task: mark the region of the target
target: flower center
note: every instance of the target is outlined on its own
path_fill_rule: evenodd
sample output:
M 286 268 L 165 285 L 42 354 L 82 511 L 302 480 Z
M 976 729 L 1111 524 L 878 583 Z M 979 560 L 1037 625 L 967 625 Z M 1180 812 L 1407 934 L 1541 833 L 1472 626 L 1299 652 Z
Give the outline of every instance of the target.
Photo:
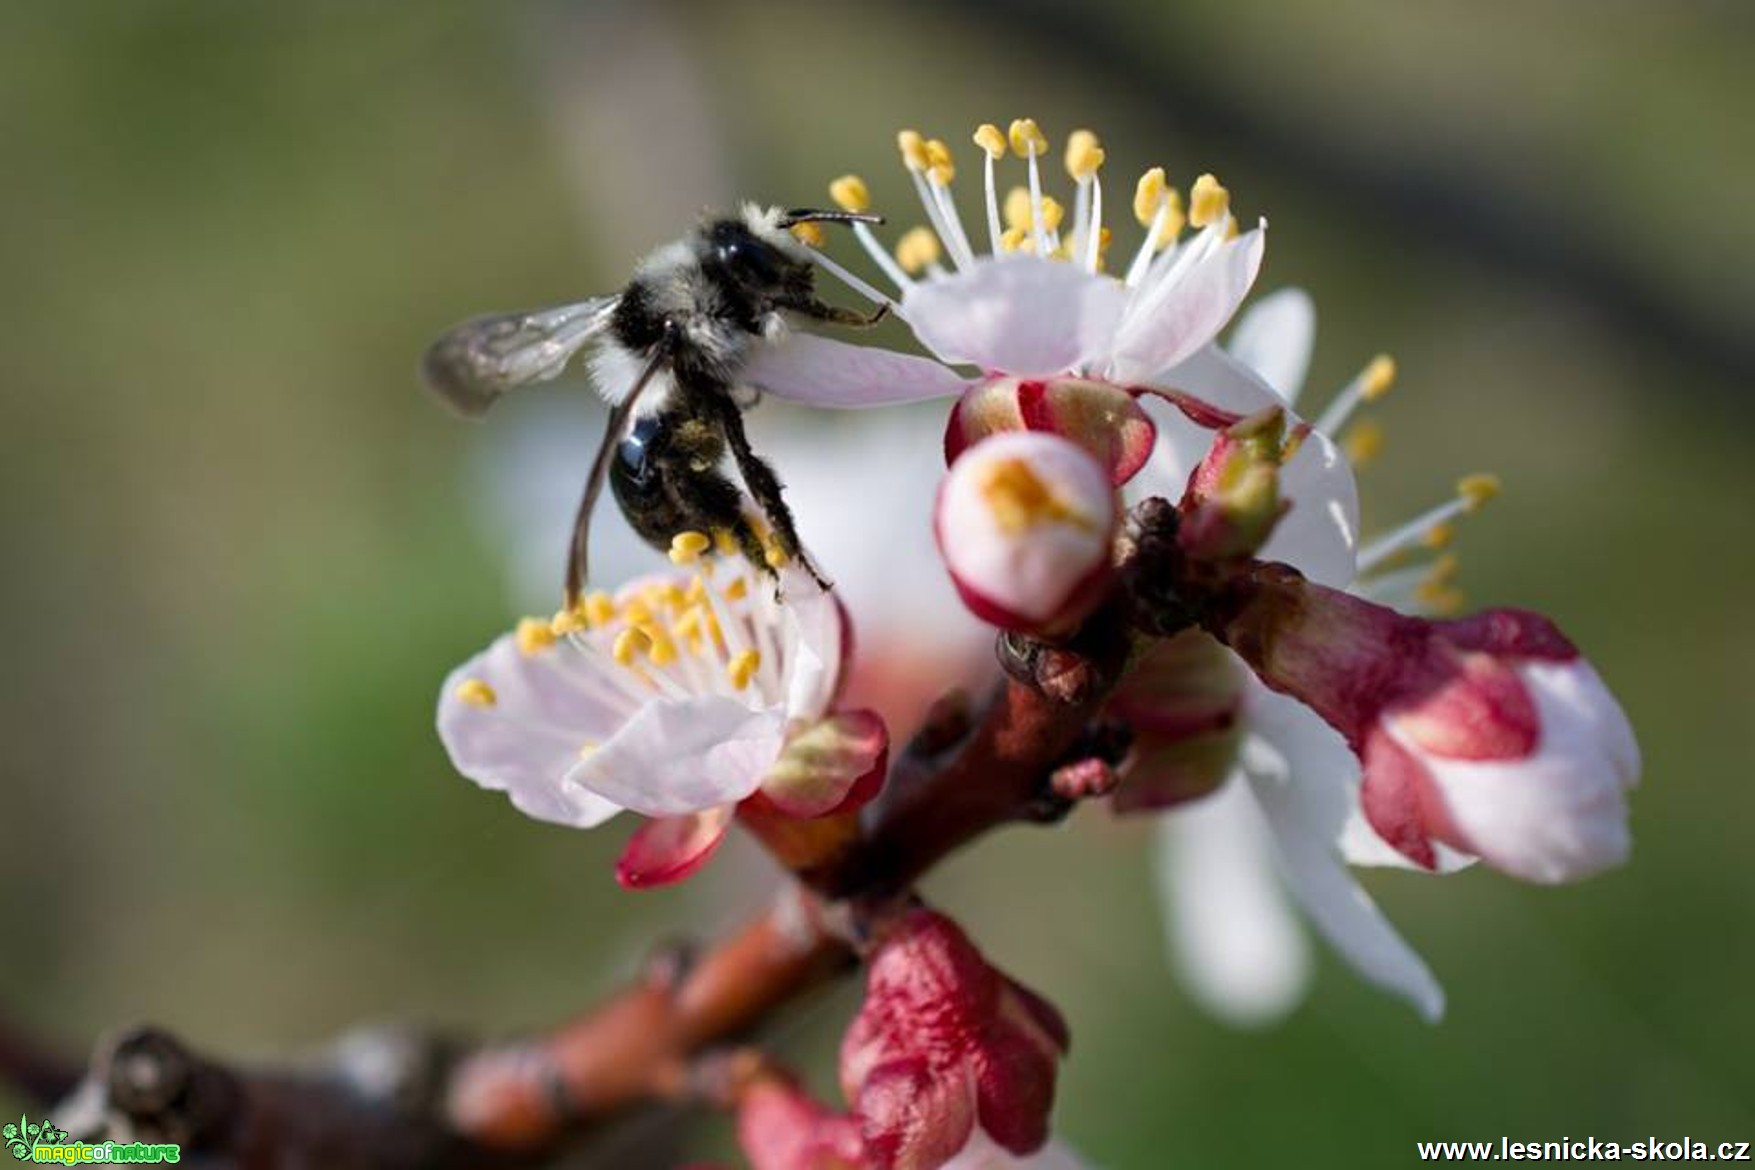
M 686 573 L 653 577 L 628 585 L 613 596 L 600 590 L 586 595 L 575 608 L 559 611 L 551 620 L 527 619 L 518 625 L 517 646 L 526 655 L 555 653 L 583 655 L 601 669 L 577 673 L 603 682 L 624 705 L 640 705 L 655 697 L 674 698 L 713 694 L 732 695 L 756 707 L 780 702 L 786 655 L 784 615 L 771 590 L 760 588 L 757 570 L 734 551 L 708 557 L 716 542 L 702 532 L 684 532 L 673 539 L 669 559 Z
M 1062 524 L 1085 531 L 1097 531 L 1098 525 L 1093 518 L 1069 504 L 1041 479 L 1025 459 L 1014 458 L 997 461 L 986 473 L 980 492 L 1001 532 L 1014 537 L 1041 525 Z

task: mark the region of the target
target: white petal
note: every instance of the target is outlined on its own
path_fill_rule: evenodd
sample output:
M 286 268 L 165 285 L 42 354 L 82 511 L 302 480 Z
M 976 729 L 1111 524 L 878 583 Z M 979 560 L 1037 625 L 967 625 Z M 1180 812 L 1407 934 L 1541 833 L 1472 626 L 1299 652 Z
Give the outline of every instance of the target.
M 848 408 L 881 406 L 960 394 L 967 386 L 966 379 L 937 361 L 871 346 L 861 346 L 807 334 L 794 334 L 782 343 L 760 346 L 742 369 L 742 380 L 778 397 L 829 407 Z
M 1278 695 L 1272 705 L 1251 696 L 1250 727 L 1261 736 L 1247 742 L 1244 757 L 1250 785 L 1273 834 L 1288 887 L 1327 941 L 1369 982 L 1407 998 L 1429 1022 L 1443 1015 L 1443 993 L 1427 966 L 1399 935 L 1351 875 L 1336 847 L 1350 810 L 1356 806 L 1357 763 L 1341 743 L 1339 751 L 1330 750 L 1308 720 L 1320 725 L 1313 713 Z
M 1036 1153 L 1020 1158 L 1001 1147 L 984 1133 L 977 1124 L 963 1150 L 942 1166 L 941 1170 L 1086 1170 L 1086 1165 L 1061 1143 L 1052 1140 Z
M 1126 382 L 1144 379 L 1181 362 L 1212 342 L 1245 298 L 1258 271 L 1265 246 L 1265 232 L 1258 228 L 1218 246 L 1179 278 L 1174 286 L 1162 291 L 1146 290 L 1131 304 L 1115 336 L 1108 373 L 1114 380 Z
M 1216 794 L 1159 818 L 1156 868 L 1162 908 L 1165 912 L 1172 964 L 1196 1000 L 1212 1014 L 1238 1027 L 1260 1027 L 1280 1020 L 1297 1005 L 1309 982 L 1312 963 L 1309 945 L 1290 908 L 1274 868 L 1272 839 L 1245 782 L 1235 774 Z
M 1514 761 L 1465 761 L 1422 755 L 1451 817 L 1465 839 L 1489 864 L 1526 880 L 1547 883 L 1576 880 L 1624 862 L 1632 848 L 1625 791 L 1638 783 L 1639 753 L 1624 713 L 1591 667 L 1581 659 L 1563 663 L 1529 661 L 1516 668 L 1535 702 L 1541 729 L 1537 751 L 1526 759 Z
M 439 735 L 457 769 L 482 787 L 505 792 L 517 809 L 537 819 L 579 827 L 592 827 L 617 814 L 621 806 L 568 780 L 584 743 L 611 735 L 626 712 L 606 705 L 582 688 L 571 669 L 584 669 L 583 664 L 563 662 L 564 646 L 523 655 L 512 635 L 505 635 L 446 679 L 440 698 L 437 721 Z M 482 707 L 460 700 L 458 691 L 468 679 L 487 683 L 497 698 L 492 706 Z
M 1344 589 L 1355 577 L 1358 528 L 1357 486 L 1350 464 L 1327 437 L 1311 429 L 1281 474 L 1281 493 L 1292 505 L 1260 552 L 1262 558 L 1291 564 L 1317 583 Z M 1181 390 L 1223 410 L 1245 416 L 1282 401 L 1257 374 L 1215 346 L 1208 346 L 1151 382 Z M 1151 462 L 1135 481 L 1143 492 L 1179 500 L 1188 477 L 1212 444 L 1212 432 L 1197 426 L 1168 404 L 1148 397 L 1144 400 L 1159 425 L 1159 442 Z
M 946 362 L 975 364 L 985 371 L 1029 376 L 1057 374 L 1082 367 L 1106 355 L 1127 296 L 1122 285 L 1111 277 L 1087 273 L 1076 265 L 1020 255 L 980 262 L 954 275 L 916 283 L 903 297 L 902 311 L 921 343 Z
M 789 569 L 782 573 L 781 586 L 785 600 L 782 616 L 787 672 L 786 716 L 813 721 L 827 714 L 841 683 L 844 651 L 849 641 L 845 612 L 834 594 L 821 589 L 801 571 Z
M 750 795 L 778 756 L 784 738 L 784 717 L 777 711 L 753 710 L 727 696 L 702 696 L 680 701 L 655 701 L 648 704 L 595 752 L 574 764 L 573 781 L 626 808 L 653 817 L 678 816 L 732 804 Z
M 1256 373 L 1289 404 L 1295 403 L 1304 384 L 1314 343 L 1315 327 L 1315 308 L 1312 300 L 1304 290 L 1295 287 L 1282 289 L 1259 299 L 1243 312 L 1226 348 L 1231 355 Z

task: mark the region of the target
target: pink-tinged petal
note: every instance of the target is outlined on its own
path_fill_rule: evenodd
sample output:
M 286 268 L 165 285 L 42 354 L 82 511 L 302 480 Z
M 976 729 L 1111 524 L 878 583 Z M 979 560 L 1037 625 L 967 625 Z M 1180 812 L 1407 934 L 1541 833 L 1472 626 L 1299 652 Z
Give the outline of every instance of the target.
M 1631 847 L 1626 794 L 1639 780 L 1639 753 L 1624 713 L 1591 666 L 1581 660 L 1570 663 L 1529 662 L 1518 668 L 1535 703 L 1542 736 L 1534 754 L 1515 761 L 1467 761 L 1432 757 L 1426 761 L 1445 821 L 1454 827 L 1453 845 L 1473 851 L 1496 868 L 1529 881 L 1547 883 L 1577 880 L 1625 862 Z
M 1077 622 L 1100 600 L 1113 571 L 1111 548 L 1119 516 L 1109 476 L 1085 451 L 1066 439 L 1032 432 L 1013 432 L 995 436 L 967 450 L 943 481 L 935 515 L 935 530 L 944 562 L 966 604 L 979 616 L 1001 627 L 1036 632 L 1061 630 Z
M 1107 352 L 1127 296 L 1121 283 L 1110 277 L 1087 273 L 1075 265 L 1021 256 L 1009 256 L 980 263 L 950 276 L 916 283 L 904 296 L 902 310 L 920 342 L 945 362 L 974 365 L 986 371 L 1025 376 L 1053 375 L 1084 367 Z
M 1364 746 L 1362 755 L 1365 777 L 1361 790 L 1361 802 L 1366 819 L 1381 838 L 1420 867 L 1432 871 L 1438 866 L 1428 814 L 1434 802 L 1430 795 L 1431 775 L 1418 756 L 1398 743 L 1387 731 L 1372 731 Z
M 1272 837 L 1241 773 L 1213 795 L 1182 807 L 1159 819 L 1156 870 L 1171 965 L 1194 999 L 1211 1014 L 1236 1027 L 1259 1028 L 1282 1020 L 1301 1000 L 1313 972 L 1310 949 L 1274 870 Z
M 845 661 L 853 641 L 847 612 L 833 592 L 821 589 L 805 574 L 794 567 L 781 572 L 783 634 L 786 645 L 785 713 L 788 719 L 817 720 L 830 709 L 842 686 Z
M 876 1068 L 865 1081 L 853 1106 L 862 1119 L 862 1137 L 876 1170 L 938 1170 L 965 1146 L 976 1123 L 976 1095 L 971 1076 L 960 1068 L 936 1073 L 923 1058 L 896 1060 Z
M 627 889 L 652 888 L 676 883 L 690 876 L 707 861 L 720 845 L 732 820 L 733 806 L 725 806 L 693 814 L 645 821 L 633 834 L 616 863 L 616 878 Z
M 767 1077 L 743 1090 L 738 1106 L 738 1141 L 754 1170 L 855 1170 L 865 1162 L 857 1118 L 832 1112 L 810 1098 L 799 1086 L 778 1077 Z
M 1243 302 L 1259 270 L 1265 246 L 1265 230 L 1258 228 L 1222 244 L 1200 260 L 1171 287 L 1142 293 L 1129 307 L 1116 334 L 1107 373 L 1114 380 L 1127 383 L 1149 378 L 1185 360 L 1212 342 Z
M 1034 1026 L 1027 1028 L 994 1028 L 973 1055 L 980 1128 L 1011 1153 L 1024 1156 L 1044 1146 L 1048 1135 L 1048 1119 L 1053 1103 L 1057 1067 L 1062 1048 L 1044 1044 L 1047 1035 Z M 1062 1023 L 1060 1035 L 1066 1034 Z
M 1242 313 L 1226 348 L 1230 355 L 1253 371 L 1290 405 L 1295 403 L 1304 384 L 1314 344 L 1315 326 L 1315 306 L 1309 295 L 1300 288 L 1285 288 L 1259 299 Z
M 1291 504 L 1260 551 L 1260 558 L 1289 563 L 1316 582 L 1343 589 L 1355 576 L 1359 525 L 1357 488 L 1351 466 L 1327 437 L 1288 417 L 1288 434 L 1300 439 L 1292 458 L 1279 470 L 1280 495 Z M 1269 385 L 1248 367 L 1211 345 L 1151 381 L 1181 391 L 1228 417 L 1248 416 L 1282 401 Z M 1158 445 L 1151 461 L 1133 483 L 1142 493 L 1179 499 L 1190 475 L 1212 447 L 1213 427 L 1199 425 L 1178 408 L 1148 397 L 1144 405 L 1158 421 Z
M 588 829 L 620 812 L 621 806 L 576 784 L 568 776 L 586 742 L 610 736 L 627 713 L 581 686 L 581 672 L 588 676 L 592 665 L 576 658 L 568 664 L 560 656 L 573 653 L 564 646 L 547 648 L 528 655 L 520 650 L 514 635 L 505 635 L 446 679 L 439 701 L 437 720 L 438 733 L 457 769 L 482 787 L 505 792 L 518 810 L 537 819 Z M 485 684 L 487 692 L 471 686 L 474 702 L 464 699 L 466 684 Z M 492 694 L 491 704 L 483 704 L 482 694 Z
M 1427 757 L 1466 760 L 1522 760 L 1534 750 L 1541 731 L 1535 706 L 1519 675 L 1510 664 L 1478 652 L 1456 654 L 1454 667 L 1441 684 L 1418 695 L 1411 710 L 1391 710 L 1387 717 L 1398 739 Z
M 777 397 L 833 408 L 875 407 L 962 394 L 968 380 L 937 361 L 871 346 L 862 346 L 802 333 L 776 344 L 758 347 L 742 369 L 741 380 Z
M 813 818 L 844 809 L 860 788 L 866 801 L 875 794 L 883 778 L 888 752 L 888 731 L 880 717 L 869 711 L 842 712 L 794 732 L 761 784 L 760 796 L 785 815 L 797 818 Z
M 1400 936 L 1350 874 L 1338 846 L 1353 806 L 1358 765 L 1342 742 L 1312 714 L 1291 701 L 1273 695 L 1274 705 L 1258 725 L 1270 731 L 1274 740 L 1259 742 L 1266 751 L 1245 752 L 1250 787 L 1274 838 L 1275 854 L 1289 890 L 1327 941 L 1364 979 L 1407 1000 L 1429 1021 L 1436 1021 L 1443 1012 L 1443 993 L 1426 965 Z
M 679 816 L 737 803 L 755 790 L 784 745 L 785 718 L 777 712 L 752 710 L 724 696 L 701 696 L 678 701 L 652 701 L 597 750 L 576 763 L 571 777 L 576 783 L 628 809 L 656 818 Z
M 1003 1149 L 977 1127 L 962 1151 L 944 1166 L 942 1170 L 1088 1170 L 1085 1164 L 1068 1148 L 1057 1142 L 1051 1142 L 1035 1153 L 1020 1158 Z

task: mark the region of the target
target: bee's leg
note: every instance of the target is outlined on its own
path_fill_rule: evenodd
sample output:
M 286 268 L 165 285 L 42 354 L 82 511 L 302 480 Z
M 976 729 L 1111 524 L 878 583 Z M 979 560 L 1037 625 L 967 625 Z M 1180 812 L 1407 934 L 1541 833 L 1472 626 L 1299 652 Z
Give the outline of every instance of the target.
M 697 470 L 692 466 L 681 466 L 667 480 L 667 489 L 677 515 L 684 518 L 682 526 L 716 536 L 727 532 L 737 543 L 744 557 L 759 570 L 771 577 L 778 577 L 767 559 L 767 549 L 757 531 L 744 514 L 743 494 L 732 481 L 717 470 Z
M 890 311 L 890 304 L 882 303 L 870 314 L 864 314 L 842 307 L 830 305 L 811 297 L 782 305 L 787 309 L 813 320 L 855 328 L 869 328 L 875 326 L 887 317 Z
M 825 579 L 803 549 L 792 514 L 784 501 L 781 482 L 769 463 L 752 449 L 744 429 L 742 412 L 729 396 L 722 395 L 717 399 L 721 425 L 742 478 L 772 528 L 775 543 L 786 558 L 797 561 L 819 587 L 828 590 L 833 584 Z

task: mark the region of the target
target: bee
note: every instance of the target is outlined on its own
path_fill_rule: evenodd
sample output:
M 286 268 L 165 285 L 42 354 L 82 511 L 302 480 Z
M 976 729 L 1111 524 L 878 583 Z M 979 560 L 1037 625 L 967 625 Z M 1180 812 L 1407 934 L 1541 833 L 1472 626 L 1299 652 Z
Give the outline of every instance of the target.
M 506 391 L 558 377 L 578 352 L 596 342 L 592 365 L 595 384 L 611 406 L 610 421 L 587 478 L 568 547 L 565 590 L 568 605 L 578 604 L 587 576 L 590 519 L 606 478 L 628 522 L 644 540 L 663 551 L 684 530 L 728 535 L 753 563 L 773 573 L 767 544 L 743 506 L 743 495 L 721 469 L 727 448 L 750 495 L 764 515 L 779 561 L 797 561 L 821 586 L 828 585 L 803 551 L 776 472 L 749 444 L 741 414 L 759 395 L 739 382 L 740 370 L 755 346 L 784 336 L 788 316 L 858 328 L 874 326 L 887 314 L 888 304 L 868 315 L 824 303 L 816 296 L 811 252 L 789 230 L 806 222 L 882 223 L 879 216 L 839 211 L 767 208 L 747 203 L 736 215 L 708 218 L 692 233 L 648 255 L 619 294 L 548 309 L 477 317 L 453 326 L 428 348 L 421 363 L 424 383 L 463 416 L 479 419 Z

